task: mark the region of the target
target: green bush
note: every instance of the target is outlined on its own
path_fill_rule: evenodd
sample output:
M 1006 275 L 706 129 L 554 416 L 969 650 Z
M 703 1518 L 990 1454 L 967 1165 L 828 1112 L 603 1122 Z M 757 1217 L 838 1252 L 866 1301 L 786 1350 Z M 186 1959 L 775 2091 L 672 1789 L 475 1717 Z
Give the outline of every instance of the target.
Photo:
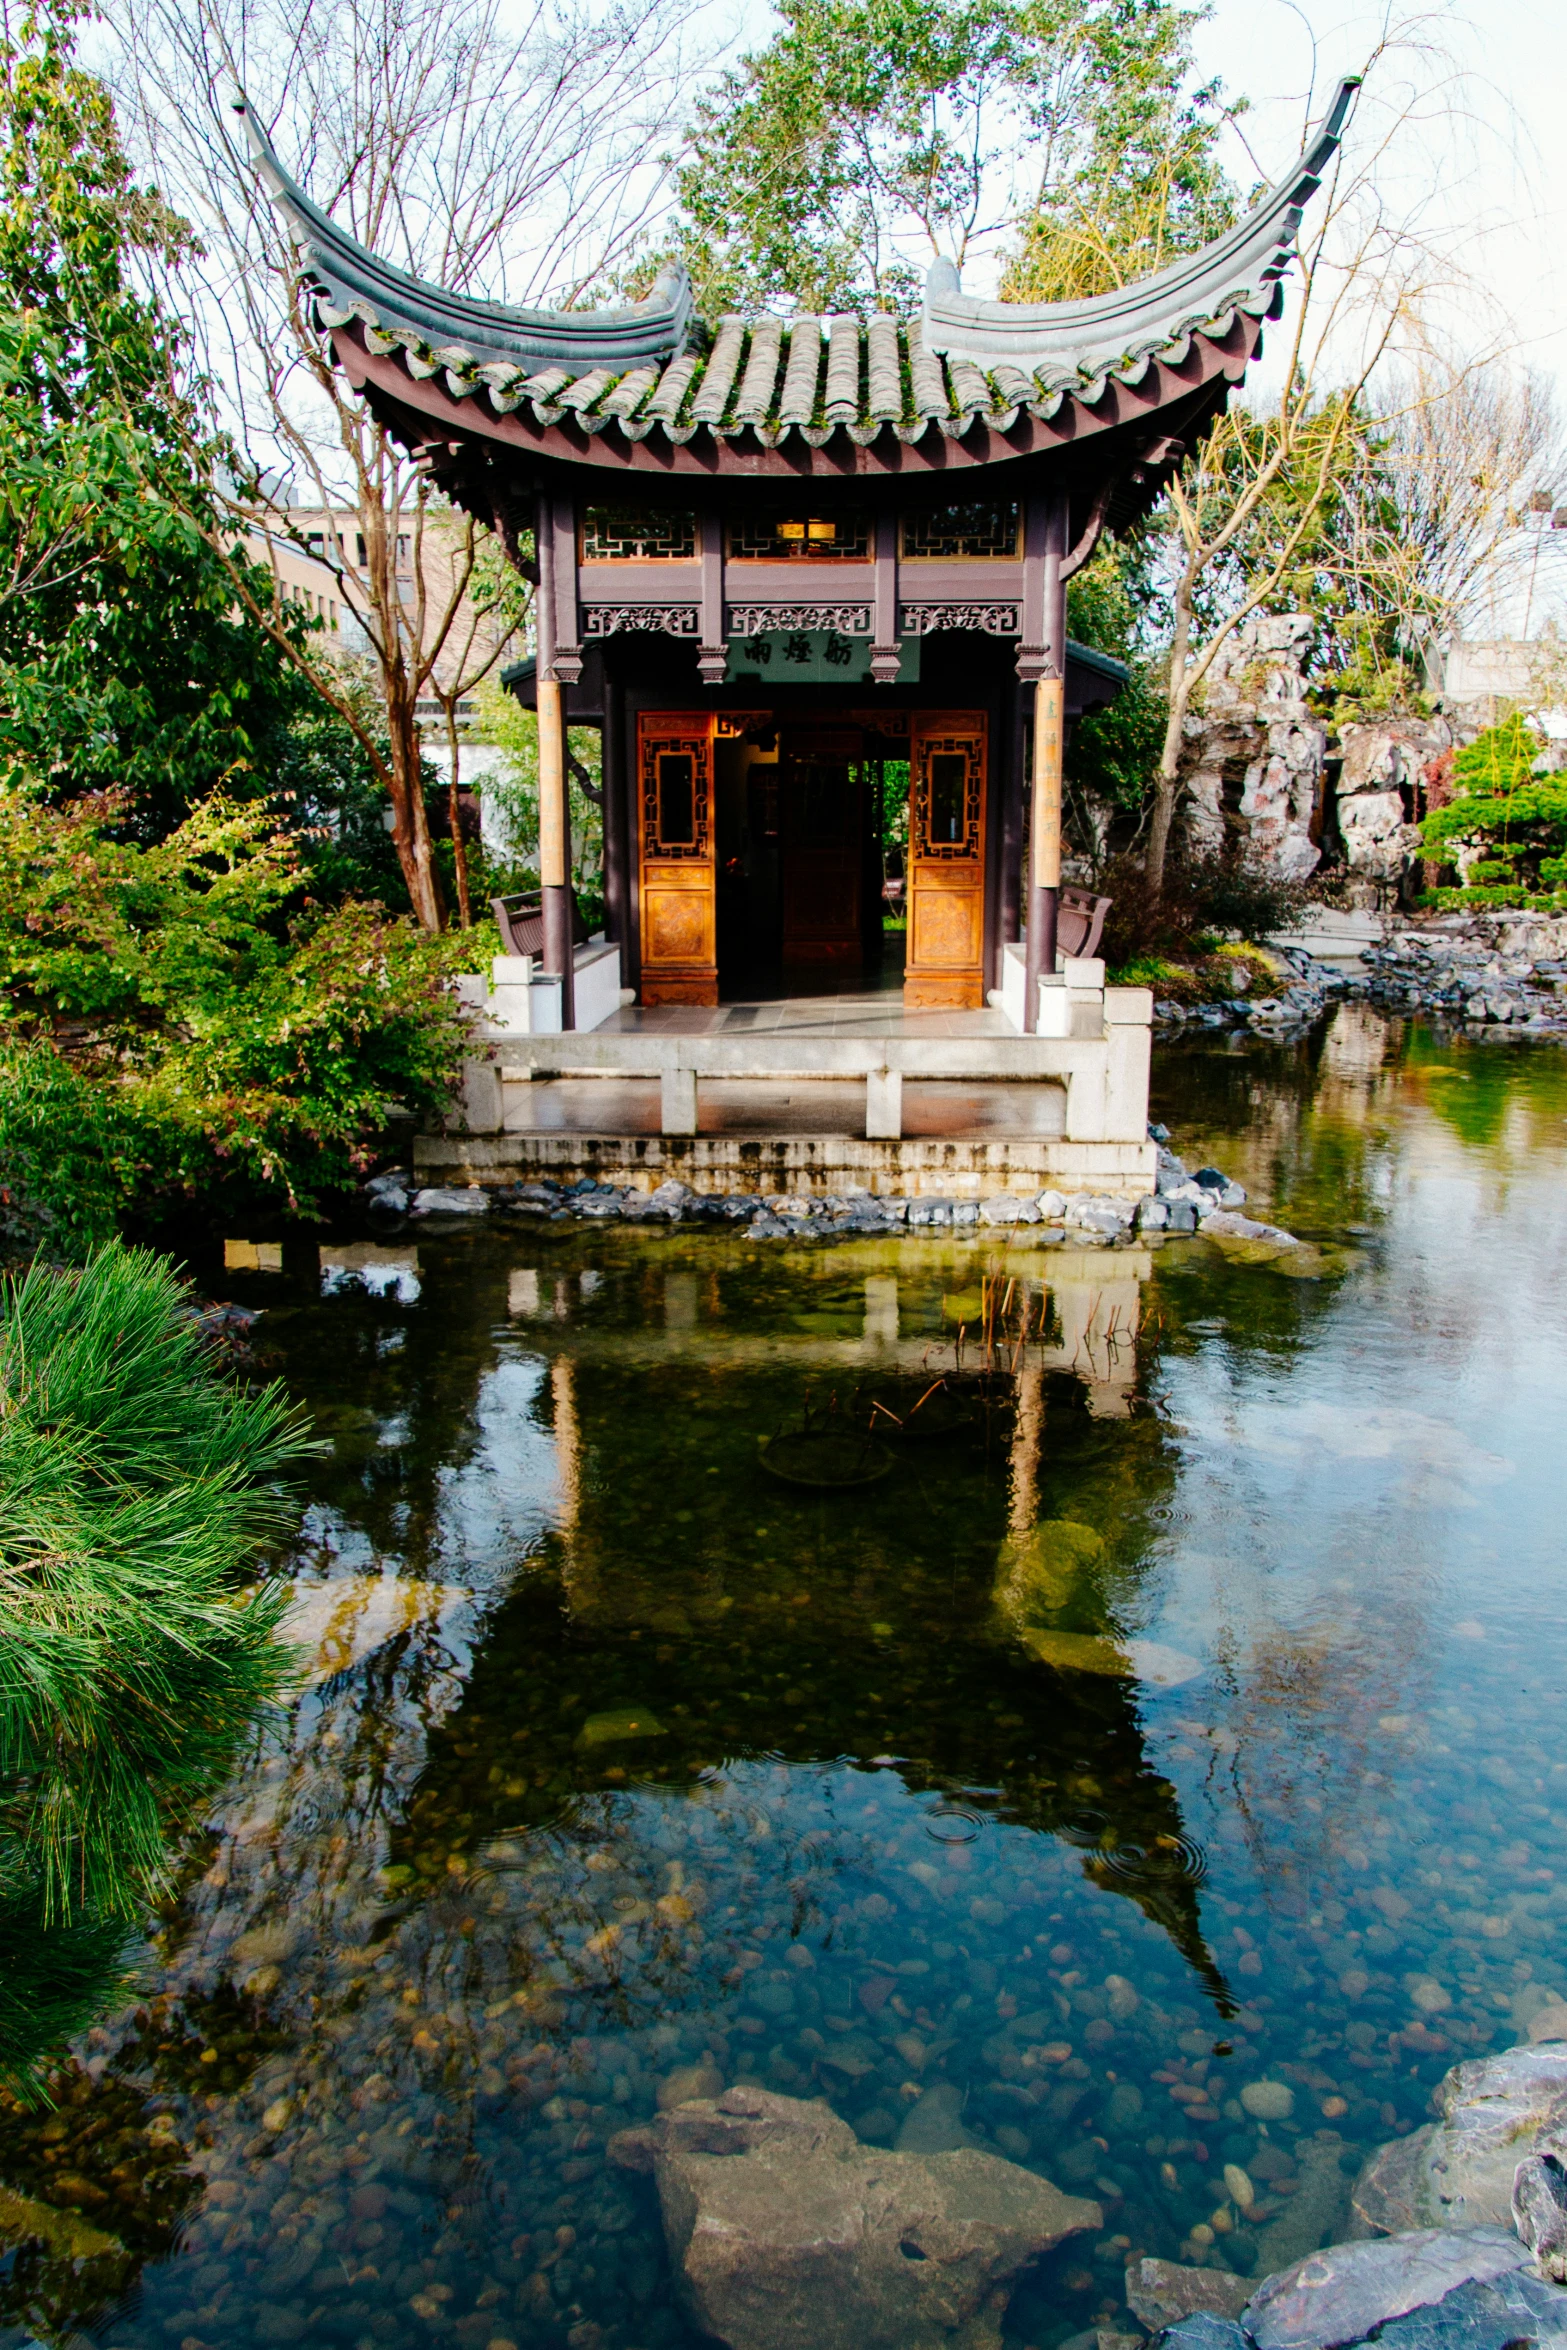
M 117 1087 L 94 1082 L 46 1043 L 13 1041 L 0 1044 L 0 1235 L 16 1241 L 47 1237 L 57 1253 L 78 1254 L 84 1245 L 110 1238 L 135 1192 L 145 1161 L 144 1140 Z
M 1254 862 L 1239 843 L 1217 857 L 1171 859 L 1158 894 L 1151 892 L 1142 862 L 1130 853 L 1110 860 L 1100 870 L 1096 886 L 1112 899 L 1103 934 L 1103 952 L 1110 966 L 1124 970 L 1146 956 L 1197 957 L 1210 951 L 1214 934 L 1238 933 L 1243 940 L 1260 941 L 1297 921 L 1310 895 L 1309 884 L 1289 881 Z
M 1521 713 L 1515 713 L 1454 755 L 1452 797 L 1426 815 L 1420 828 L 1426 853 L 1439 863 L 1456 864 L 1459 848 L 1480 848 L 1484 853 L 1469 866 L 1463 904 L 1504 903 L 1539 890 L 1558 888 L 1567 877 L 1567 773 L 1536 773 L 1542 752 L 1541 740 Z M 1498 895 L 1477 898 L 1475 888 Z
M 1511 886 L 1443 887 L 1422 892 L 1419 900 L 1420 906 L 1435 911 L 1490 910 L 1514 910 L 1541 913 L 1567 913 L 1567 887 L 1533 891 L 1516 884 Z
M 42 2044 L 115 1969 L 118 1921 L 132 1921 L 172 1883 L 171 1841 L 190 1826 L 261 1709 L 288 1685 L 294 1658 L 277 1634 L 285 1593 L 272 1579 L 244 1582 L 295 1514 L 285 1477 L 312 1445 L 278 1391 L 241 1392 L 216 1376 L 186 1294 L 166 1261 L 112 1241 L 69 1272 L 37 1266 L 0 1289 L 0 1950 L 43 1936 L 34 1989 L 10 1976 L 0 2007 L 0 2076 L 23 2081 Z
M 430 939 L 410 921 L 353 900 L 325 909 L 308 898 L 298 843 L 266 808 L 213 795 L 159 843 L 125 839 L 116 802 L 101 796 L 58 806 L 16 791 L 0 794 L 0 1025 L 10 1031 L 0 1068 L 0 1185 L 11 1194 L 10 1218 L 64 1235 L 100 1236 L 133 1194 L 209 1192 L 219 1182 L 305 1211 L 352 1178 L 394 1106 L 433 1115 L 450 1100 L 467 1032 L 449 977 L 475 959 L 472 933 Z

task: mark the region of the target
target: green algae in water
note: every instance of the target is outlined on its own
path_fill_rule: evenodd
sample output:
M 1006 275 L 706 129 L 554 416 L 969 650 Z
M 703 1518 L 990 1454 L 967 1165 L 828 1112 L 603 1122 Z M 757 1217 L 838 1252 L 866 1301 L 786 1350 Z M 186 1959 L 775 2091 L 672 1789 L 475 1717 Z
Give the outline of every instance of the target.
M 1567 1984 L 1567 1846 L 1556 1698 L 1567 1659 L 1556 1473 L 1563 1374 L 1564 1066 L 1549 1050 L 1487 1063 L 1482 1113 L 1452 1112 L 1476 1053 L 1358 1015 L 1301 1047 L 1168 1055 L 1155 1073 L 1180 1148 L 1219 1160 L 1326 1261 L 1312 1281 L 1228 1260 L 1207 1242 L 1105 1251 L 960 1236 L 764 1254 L 729 1236 L 563 1228 L 421 1236 L 399 1295 L 338 1278 L 324 1298 L 295 1269 L 275 1339 L 290 1386 L 345 1440 L 317 1472 L 298 1576 L 331 1652 L 288 1724 L 225 1791 L 129 2005 L 84 2035 L 58 2082 L 57 2135 L 37 2115 L 0 2121 L 0 2180 L 15 2199 L 69 2211 L 124 2249 L 98 2267 L 34 2240 L 6 2271 L 4 2314 L 127 2350 L 298 2341 L 689 2349 L 647 2188 L 607 2162 L 608 2140 L 684 2082 L 744 2079 L 829 2102 L 872 2143 L 890 2144 L 915 2110 L 1102 2202 L 1103 2232 L 1068 2244 L 1013 2301 L 1008 2340 L 1042 2350 L 1122 2313 L 1123 2264 L 1138 2251 L 1264 2273 L 1341 2228 L 1363 2154 L 1425 2118 L 1430 2088 L 1454 2060 L 1510 2044 Z M 755 1431 L 798 1425 L 806 1396 L 911 1397 L 952 1358 L 947 1300 L 980 1297 L 993 1271 L 1048 1290 L 1047 1337 L 963 1425 L 848 1506 L 766 1477 Z M 596 1739 L 592 1725 L 653 1711 L 662 1737 Z M 1028 1636 L 1117 1660 L 1114 1672 L 1043 1658 Z

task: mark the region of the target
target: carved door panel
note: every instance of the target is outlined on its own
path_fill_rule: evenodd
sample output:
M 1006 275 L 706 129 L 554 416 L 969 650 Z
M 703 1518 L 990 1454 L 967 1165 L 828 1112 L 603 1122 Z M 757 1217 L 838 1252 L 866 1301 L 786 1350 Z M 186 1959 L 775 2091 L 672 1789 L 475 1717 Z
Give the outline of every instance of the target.
M 647 1003 L 717 1004 L 715 857 L 713 814 L 713 720 L 707 713 L 642 713 L 638 719 L 638 818 L 642 960 L 641 1002 Z
M 863 763 L 844 742 L 808 742 L 785 747 L 779 794 L 783 837 L 783 958 L 785 965 L 857 969 L 862 959 Z
M 983 952 L 987 733 L 983 712 L 918 712 L 911 720 L 908 884 L 909 899 L 905 1002 L 913 1008 L 981 1008 L 984 1003 Z

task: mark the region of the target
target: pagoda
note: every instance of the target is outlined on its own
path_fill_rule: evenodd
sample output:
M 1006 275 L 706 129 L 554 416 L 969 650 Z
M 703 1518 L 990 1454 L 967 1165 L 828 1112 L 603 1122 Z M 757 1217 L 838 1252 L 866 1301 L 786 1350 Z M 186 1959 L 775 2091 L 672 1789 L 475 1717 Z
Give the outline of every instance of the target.
M 672 272 L 640 303 L 581 312 L 502 306 L 427 284 L 381 261 L 330 218 L 284 170 L 241 94 L 233 97 L 343 375 L 442 493 L 491 527 L 536 585 L 536 658 L 513 683 L 539 710 L 545 965 L 561 976 L 562 1025 L 571 1027 L 573 959 L 564 729 L 581 721 L 602 727 L 606 928 L 638 1003 L 705 1006 L 754 989 L 762 965 L 808 980 L 856 972 L 880 949 L 882 900 L 880 796 L 891 776 L 908 783 L 906 1004 L 951 1012 L 987 1005 L 1027 942 L 1020 1028 L 1039 1025 L 1039 979 L 1056 971 L 1063 741 L 1075 716 L 1112 696 L 1125 672 L 1067 637 L 1065 587 L 1103 537 L 1136 524 L 1220 414 L 1278 315 L 1303 209 L 1335 153 L 1356 85 L 1346 80 L 1299 159 L 1230 232 L 1155 275 L 1095 299 L 1033 306 L 974 299 L 948 260 L 931 267 L 919 315 L 725 317 L 711 334 L 694 318 L 689 279 Z

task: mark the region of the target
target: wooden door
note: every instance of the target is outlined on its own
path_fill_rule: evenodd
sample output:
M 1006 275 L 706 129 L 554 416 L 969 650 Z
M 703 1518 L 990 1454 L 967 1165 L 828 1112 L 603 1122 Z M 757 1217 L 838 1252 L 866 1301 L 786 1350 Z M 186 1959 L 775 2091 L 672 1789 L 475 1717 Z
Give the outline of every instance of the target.
M 641 1000 L 644 1004 L 679 1003 L 714 1005 L 718 1001 L 713 803 L 713 720 L 707 713 L 640 713 L 638 720 L 638 780 L 641 960 Z
M 784 745 L 779 794 L 782 840 L 782 958 L 785 966 L 857 969 L 863 957 L 861 890 L 864 780 L 857 740 L 826 739 Z
M 983 712 L 937 712 L 916 712 L 911 719 L 908 884 L 908 931 L 905 1002 L 913 1008 L 981 1008 L 985 1000 L 983 957 L 987 730 Z

